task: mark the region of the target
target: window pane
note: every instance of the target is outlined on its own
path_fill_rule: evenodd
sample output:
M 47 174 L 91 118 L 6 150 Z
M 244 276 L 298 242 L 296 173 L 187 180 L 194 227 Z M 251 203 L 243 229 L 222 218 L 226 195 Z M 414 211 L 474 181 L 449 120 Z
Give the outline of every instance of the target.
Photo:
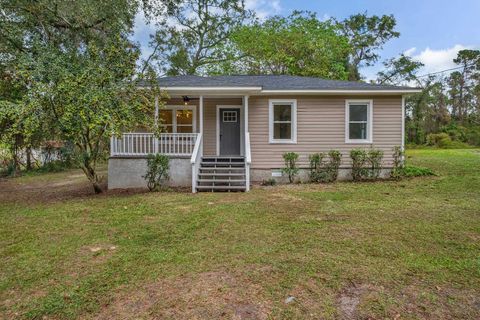
M 163 124 L 172 124 L 173 122 L 173 115 L 172 110 L 160 110 L 160 115 L 159 113 L 160 119 L 160 123 Z
M 358 104 L 359 105 L 353 104 L 351 105 L 350 106 L 350 121 L 367 121 L 367 115 L 368 109 L 367 105 L 363 104 L 364 105 Z
M 162 125 L 162 132 L 165 133 L 173 133 L 173 126 L 171 125 Z
M 291 123 L 274 123 L 274 139 L 286 139 L 290 140 L 291 138 Z
M 193 121 L 193 114 L 192 110 L 177 110 L 176 113 L 177 120 L 177 124 L 189 124 L 191 125 Z
M 292 106 L 290 105 L 274 105 L 273 110 L 274 108 L 274 121 L 291 121 L 291 110 Z
M 193 127 L 191 126 L 177 126 L 177 133 L 192 133 L 193 131 Z
M 364 140 L 367 139 L 367 124 L 365 123 L 350 123 L 349 126 L 349 139 L 360 139 Z

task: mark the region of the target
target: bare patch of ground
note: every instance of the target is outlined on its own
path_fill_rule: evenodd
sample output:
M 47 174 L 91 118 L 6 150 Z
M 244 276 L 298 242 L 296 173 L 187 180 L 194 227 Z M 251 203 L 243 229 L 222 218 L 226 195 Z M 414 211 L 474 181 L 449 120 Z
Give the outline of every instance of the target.
M 78 170 L 70 170 L 68 171 L 51 174 L 45 174 L 45 179 L 40 175 L 34 178 L 30 177 L 4 178 L 0 179 L 0 202 L 12 202 L 29 204 L 48 203 L 82 198 L 107 196 L 111 195 L 120 196 L 147 192 L 147 189 L 131 189 L 107 190 L 107 184 L 106 177 L 102 182 L 102 186 L 105 192 L 99 195 L 95 194 L 90 183 L 82 172 Z
M 362 296 L 369 288 L 365 286 L 359 286 L 353 285 L 348 287 L 342 292 L 338 298 L 338 304 L 340 316 L 341 319 L 352 319 L 356 318 L 357 308 L 361 301 Z
M 105 306 L 101 313 L 94 318 L 101 319 L 225 319 L 267 319 L 272 305 L 263 298 L 263 290 L 260 285 L 249 282 L 242 276 L 224 271 L 214 271 L 157 281 L 132 291 L 119 293 L 110 304 Z

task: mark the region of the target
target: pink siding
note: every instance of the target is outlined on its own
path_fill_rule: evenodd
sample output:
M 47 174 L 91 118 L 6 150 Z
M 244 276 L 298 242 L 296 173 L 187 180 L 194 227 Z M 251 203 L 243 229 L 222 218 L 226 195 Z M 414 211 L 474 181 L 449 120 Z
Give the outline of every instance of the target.
M 384 150 L 384 160 L 387 165 L 391 163 L 392 148 L 401 144 L 402 132 L 401 97 L 373 97 L 373 143 L 369 144 L 345 144 L 345 100 L 351 98 L 327 96 L 304 96 L 300 97 L 273 97 L 277 99 L 297 99 L 297 144 L 269 144 L 268 101 L 270 97 L 249 97 L 249 129 L 251 141 L 252 163 L 252 169 L 280 168 L 284 166 L 282 158 L 282 153 L 292 151 L 300 154 L 299 165 L 303 167 L 308 167 L 308 155 L 317 152 L 327 152 L 333 149 L 341 151 L 343 155 L 343 166 L 348 166 L 349 159 L 348 152 L 354 148 L 368 148 L 372 147 Z M 357 97 L 361 99 L 372 99 L 371 97 Z

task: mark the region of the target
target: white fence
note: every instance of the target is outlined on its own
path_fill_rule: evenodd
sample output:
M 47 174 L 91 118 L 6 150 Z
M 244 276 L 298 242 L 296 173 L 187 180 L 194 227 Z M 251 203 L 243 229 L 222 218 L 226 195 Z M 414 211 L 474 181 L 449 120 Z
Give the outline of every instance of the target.
M 152 133 L 123 133 L 120 138 L 115 136 L 111 137 L 111 156 L 132 156 L 154 154 L 158 153 L 175 156 L 190 156 L 193 152 L 198 134 L 196 133 L 169 133 L 161 134 L 158 138 Z

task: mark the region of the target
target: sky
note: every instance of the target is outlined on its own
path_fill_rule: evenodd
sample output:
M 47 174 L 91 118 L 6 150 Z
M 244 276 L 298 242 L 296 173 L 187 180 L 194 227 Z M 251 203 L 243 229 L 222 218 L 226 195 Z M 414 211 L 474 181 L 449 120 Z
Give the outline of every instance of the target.
M 381 58 L 375 66 L 362 69 L 361 73 L 369 80 L 375 78 L 376 73 L 382 69 L 381 62 L 389 58 L 395 57 L 402 53 L 408 54 L 426 65 L 419 73 L 424 74 L 445 70 L 455 66 L 452 61 L 460 49 L 480 49 L 480 0 L 245 0 L 247 7 L 255 11 L 260 18 L 264 18 L 274 15 L 288 15 L 294 10 L 306 10 L 315 12 L 320 19 L 331 17 L 341 20 L 353 14 L 366 12 L 371 15 L 393 14 L 397 20 L 397 30 L 401 33 L 400 37 L 387 43 L 380 52 Z M 147 56 L 151 50 L 148 46 L 149 34 L 153 32 L 154 28 L 145 24 L 141 16 L 136 19 L 134 39 L 141 44 L 143 56 Z

